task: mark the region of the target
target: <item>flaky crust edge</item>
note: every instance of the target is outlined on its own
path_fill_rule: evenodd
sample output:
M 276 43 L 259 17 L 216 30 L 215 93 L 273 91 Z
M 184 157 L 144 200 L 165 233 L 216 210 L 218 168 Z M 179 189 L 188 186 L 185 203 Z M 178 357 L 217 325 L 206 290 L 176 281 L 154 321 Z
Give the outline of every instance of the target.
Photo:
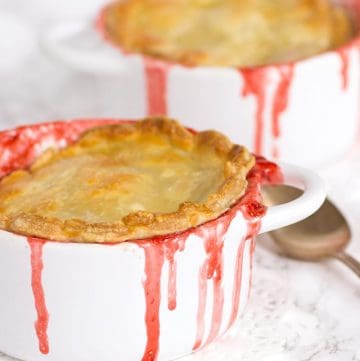
M 170 213 L 162 214 L 140 211 L 128 214 L 122 220 L 115 223 L 89 223 L 76 219 L 72 219 L 63 221 L 59 219 L 22 213 L 7 215 L 0 209 L 0 228 L 4 230 L 27 236 L 63 242 L 94 243 L 117 243 L 132 240 L 136 240 L 180 232 L 214 219 L 228 210 L 245 193 L 247 186 L 246 176 L 255 163 L 255 159 L 245 147 L 232 144 L 227 137 L 215 131 L 204 131 L 197 133 L 193 133 L 186 129 L 179 122 L 163 117 L 151 117 L 129 124 L 109 125 L 91 129 L 83 134 L 78 141 L 89 132 L 99 131 L 103 134 L 123 134 L 140 131 L 165 134 L 170 140 L 179 146 L 189 149 L 196 144 L 208 146 L 224 158 L 224 170 L 225 180 L 219 189 L 208 197 L 205 203 L 184 202 L 180 205 L 177 211 Z M 47 164 L 49 160 L 47 156 L 45 162 L 40 158 L 39 162 L 35 162 L 30 171 Z M 0 181 L 9 181 L 12 174 Z

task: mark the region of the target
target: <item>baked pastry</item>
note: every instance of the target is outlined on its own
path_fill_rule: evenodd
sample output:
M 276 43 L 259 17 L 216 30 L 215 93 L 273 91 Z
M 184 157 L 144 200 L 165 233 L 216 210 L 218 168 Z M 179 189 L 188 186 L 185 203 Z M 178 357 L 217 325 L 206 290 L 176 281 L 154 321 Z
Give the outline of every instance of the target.
M 246 176 L 255 163 L 254 158 L 245 148 L 231 143 L 224 135 L 214 131 L 206 131 L 195 134 L 185 129 L 176 121 L 163 118 L 148 118 L 143 121 L 98 127 L 84 133 L 76 143 L 59 150 L 51 149 L 44 152 L 29 169 L 15 171 L 0 181 L 0 228 L 25 235 L 60 241 L 91 242 L 118 242 L 181 231 L 215 218 L 231 207 L 244 193 L 247 185 Z
M 332 4 L 330 0 L 169 0 L 122 0 L 111 5 L 105 10 L 104 17 L 106 35 L 114 42 L 120 45 L 125 51 L 141 53 L 154 57 L 190 65 L 239 66 L 252 66 L 298 60 L 338 46 L 348 40 L 352 34 L 351 22 L 344 10 Z

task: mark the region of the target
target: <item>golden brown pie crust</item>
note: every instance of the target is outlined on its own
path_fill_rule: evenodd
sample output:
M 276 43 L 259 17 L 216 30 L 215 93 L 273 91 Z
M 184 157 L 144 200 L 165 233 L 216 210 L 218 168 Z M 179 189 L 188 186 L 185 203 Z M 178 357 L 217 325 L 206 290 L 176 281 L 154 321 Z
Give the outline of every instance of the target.
M 157 117 L 131 123 L 98 127 L 84 133 L 76 143 L 63 149 L 45 151 L 28 170 L 19 170 L 0 180 L 0 228 L 24 235 L 59 241 L 86 242 L 119 242 L 178 232 L 198 225 L 217 217 L 231 207 L 245 192 L 247 185 L 246 176 L 255 163 L 254 157 L 242 146 L 232 144 L 227 137 L 215 131 L 205 131 L 194 134 L 173 120 Z M 176 193 L 172 204 L 173 210 L 166 212 L 166 197 L 158 188 L 158 193 L 150 196 L 147 207 L 152 209 L 129 211 L 128 199 L 134 202 L 136 190 L 147 192 L 150 186 L 161 187 L 162 183 L 170 188 L 177 179 L 181 182 L 179 187 L 164 194 Z M 189 197 L 184 186 L 193 187 Z M 191 182 L 192 175 L 197 186 Z M 202 198 L 197 193 L 205 192 Z M 119 214 L 114 205 L 119 207 Z M 118 214 L 123 215 L 116 220 Z
M 103 20 L 106 36 L 127 52 L 140 53 L 168 61 L 190 65 L 224 66 L 245 67 L 294 61 L 308 57 L 342 45 L 352 36 L 353 30 L 349 17 L 343 9 L 332 4 L 330 0 L 179 0 L 122 0 L 114 3 L 105 10 Z

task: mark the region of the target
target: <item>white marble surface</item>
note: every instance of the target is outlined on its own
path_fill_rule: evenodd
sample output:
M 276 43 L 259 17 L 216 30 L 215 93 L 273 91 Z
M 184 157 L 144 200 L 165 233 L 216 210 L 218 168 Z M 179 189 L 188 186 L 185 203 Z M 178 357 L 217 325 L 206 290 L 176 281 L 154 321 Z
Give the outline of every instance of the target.
M 265 235 L 259 239 L 256 258 L 255 287 L 249 311 L 237 330 L 207 349 L 183 360 L 190 361 L 241 361 L 245 360 L 278 361 L 322 361 L 343 360 L 360 361 L 360 280 L 334 260 L 316 264 L 308 264 L 285 259 L 272 252 L 271 240 Z M 116 99 L 122 90 L 124 98 L 127 94 L 121 82 L 111 78 L 79 73 L 47 57 L 37 44 L 37 33 L 46 29 L 46 13 L 52 18 L 85 12 L 89 13 L 103 0 L 83 1 L 78 1 L 71 12 L 70 0 L 64 1 L 63 11 L 55 11 L 59 2 L 38 0 L 0 0 L 0 130 L 22 124 L 58 119 L 67 119 L 77 117 L 132 117 L 131 109 L 124 114 Z M 345 213 L 352 227 L 353 239 L 348 251 L 360 259 L 360 139 L 359 144 L 342 160 L 320 172 L 328 182 L 330 195 Z M 4 33 L 11 34 L 10 41 L 4 37 Z M 0 360 L 9 360 L 4 356 L 0 356 Z

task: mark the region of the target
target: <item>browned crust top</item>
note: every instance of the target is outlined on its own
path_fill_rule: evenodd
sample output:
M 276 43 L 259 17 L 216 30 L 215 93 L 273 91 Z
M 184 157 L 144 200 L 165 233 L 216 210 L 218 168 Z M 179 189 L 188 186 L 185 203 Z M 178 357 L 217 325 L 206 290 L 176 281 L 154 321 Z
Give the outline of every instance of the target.
M 93 140 L 110 141 L 140 134 L 161 134 L 168 138 L 174 145 L 190 152 L 203 145 L 210 152 L 215 152 L 223 161 L 224 180 L 220 187 L 202 203 L 183 202 L 175 212 L 159 214 L 146 211 L 138 211 L 130 213 L 116 222 L 106 223 L 90 223 L 80 219 L 63 219 L 47 217 L 42 215 L 27 213 L 20 211 L 9 214 L 6 208 L 0 205 L 0 228 L 20 234 L 58 241 L 85 242 L 120 242 L 128 240 L 140 239 L 182 231 L 216 218 L 230 208 L 245 192 L 247 185 L 246 176 L 255 163 L 254 157 L 244 147 L 232 144 L 227 137 L 215 131 L 205 131 L 194 134 L 183 127 L 176 121 L 161 117 L 152 117 L 133 123 L 98 127 L 86 132 L 81 136 L 76 144 L 91 148 Z M 49 151 L 44 154 L 27 170 L 21 170 L 14 172 L 0 181 L 0 199 L 7 185 L 17 181 L 18 177 L 28 176 L 47 166 L 61 157 L 61 151 Z M 91 133 L 91 137 L 85 137 Z

